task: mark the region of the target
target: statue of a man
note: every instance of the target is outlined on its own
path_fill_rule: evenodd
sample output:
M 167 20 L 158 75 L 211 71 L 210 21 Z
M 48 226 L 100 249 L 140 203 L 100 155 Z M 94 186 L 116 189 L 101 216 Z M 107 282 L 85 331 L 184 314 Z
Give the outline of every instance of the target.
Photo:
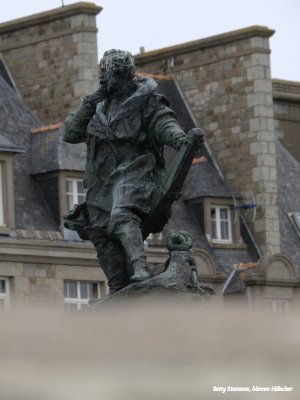
M 85 97 L 79 109 L 69 115 L 64 124 L 64 141 L 70 143 L 86 142 L 87 152 L 84 185 L 86 189 L 86 203 L 80 205 L 65 218 L 66 226 L 76 230 L 82 238 L 91 240 L 96 249 L 98 258 L 107 278 L 111 294 L 133 282 L 142 281 L 151 277 L 152 273 L 147 263 L 141 229 L 142 221 L 153 212 L 153 208 L 162 192 L 162 178 L 164 171 L 163 146 L 168 145 L 178 150 L 186 140 L 186 136 L 177 122 L 174 114 L 169 107 L 166 98 L 156 93 L 157 83 L 152 79 L 144 77 L 136 78 L 134 60 L 130 52 L 114 49 L 106 52 L 100 62 L 100 89 L 92 95 Z

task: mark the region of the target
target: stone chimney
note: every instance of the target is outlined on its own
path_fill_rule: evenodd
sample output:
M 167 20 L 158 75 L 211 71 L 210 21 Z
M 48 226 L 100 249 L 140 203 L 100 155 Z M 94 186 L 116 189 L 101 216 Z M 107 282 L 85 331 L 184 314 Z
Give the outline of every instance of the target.
M 273 106 L 270 67 L 270 57 L 269 38 L 275 32 L 266 27 L 254 26 L 236 31 L 163 49 L 136 55 L 136 64 L 139 69 L 151 73 L 171 73 L 179 85 L 198 123 L 207 133 L 207 140 L 226 180 L 234 187 L 254 194 L 257 205 L 257 216 L 255 221 L 250 223 L 253 234 L 263 254 L 272 254 L 280 251 L 279 221 L 277 201 L 277 182 Z M 173 61 L 171 71 L 168 61 L 171 57 Z
M 80 97 L 93 92 L 98 86 L 98 69 L 96 16 L 102 9 L 92 3 L 80 2 L 51 10 L 0 24 L 0 52 L 6 63 L 21 95 L 26 104 L 37 114 L 44 124 L 55 123 L 64 120 L 69 111 L 79 105 Z

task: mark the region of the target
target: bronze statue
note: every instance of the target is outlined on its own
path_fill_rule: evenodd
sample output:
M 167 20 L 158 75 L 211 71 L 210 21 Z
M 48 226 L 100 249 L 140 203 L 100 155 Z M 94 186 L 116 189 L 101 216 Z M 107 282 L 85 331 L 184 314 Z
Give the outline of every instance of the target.
M 78 232 L 81 238 L 91 240 L 96 249 L 98 258 L 107 278 L 111 294 L 125 287 L 130 283 L 143 281 L 152 277 L 152 273 L 147 263 L 143 240 L 148 234 L 162 229 L 169 217 L 172 200 L 159 216 L 155 212 L 165 195 L 163 145 L 168 145 L 178 150 L 188 141 L 165 97 L 156 93 L 157 84 L 153 79 L 144 77 L 136 78 L 134 60 L 130 52 L 114 49 L 106 52 L 100 62 L 100 88 L 93 94 L 84 98 L 80 107 L 68 116 L 64 124 L 64 141 L 70 143 L 86 142 L 87 150 L 84 184 L 86 191 L 86 202 L 79 205 L 65 217 L 65 226 Z

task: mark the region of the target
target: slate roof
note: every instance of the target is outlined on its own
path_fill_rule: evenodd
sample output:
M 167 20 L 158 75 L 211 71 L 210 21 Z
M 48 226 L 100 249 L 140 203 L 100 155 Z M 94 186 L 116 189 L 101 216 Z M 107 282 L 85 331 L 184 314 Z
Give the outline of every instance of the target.
M 300 276 L 300 239 L 292 222 L 287 213 L 300 212 L 300 164 L 278 141 L 276 146 L 278 185 L 278 200 L 280 225 L 281 247 L 281 251 L 292 259 L 297 269 L 298 276 Z
M 60 132 L 60 128 L 59 124 L 51 129 L 34 129 L 32 135 L 32 153 L 34 156 L 32 159 L 31 173 L 35 175 L 59 170 L 84 171 L 85 161 L 86 147 L 84 143 L 74 144 L 65 143 Z
M 0 56 L 0 75 L 4 80 L 11 88 L 15 90 L 14 85 L 14 84 L 10 75 L 5 64 L 3 58 L 2 60 Z
M 24 153 L 18 153 L 13 156 L 15 204 L 16 224 L 16 229 L 58 230 L 37 182 L 30 176 L 31 148 L 31 129 L 35 127 L 41 126 L 41 122 L 22 101 L 14 90 L 0 77 L 0 131 L 2 144 L 11 146 L 18 149 L 24 149 Z
M 16 153 L 20 153 L 24 152 L 24 148 L 20 146 L 18 146 L 13 143 L 7 138 L 4 136 L 0 134 L 0 151 L 3 152 Z

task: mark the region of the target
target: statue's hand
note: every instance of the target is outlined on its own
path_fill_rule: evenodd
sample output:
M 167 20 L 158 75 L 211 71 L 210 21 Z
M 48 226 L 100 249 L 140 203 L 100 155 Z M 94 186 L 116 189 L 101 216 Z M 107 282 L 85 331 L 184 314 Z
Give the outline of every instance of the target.
M 84 97 L 83 102 L 84 106 L 90 110 L 95 112 L 96 111 L 97 103 L 98 103 L 103 100 L 103 94 L 99 88 L 97 91 L 96 91 L 92 94 Z
M 195 146 L 195 149 L 200 149 L 202 146 L 205 140 L 205 135 L 204 131 L 200 128 L 194 128 L 189 131 L 188 136 L 193 137 L 193 141 Z
M 181 136 L 175 139 L 174 146 L 174 147 L 177 151 L 181 148 L 183 144 L 187 142 L 187 138 L 184 134 L 184 136 Z

